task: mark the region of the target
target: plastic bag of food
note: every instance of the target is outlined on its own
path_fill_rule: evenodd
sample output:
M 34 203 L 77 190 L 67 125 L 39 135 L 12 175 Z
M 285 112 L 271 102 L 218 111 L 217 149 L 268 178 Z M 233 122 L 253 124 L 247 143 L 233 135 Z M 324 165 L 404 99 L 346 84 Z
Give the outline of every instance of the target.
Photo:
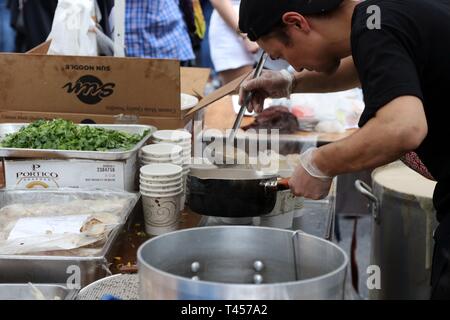
M 0 198 L 2 205 L 0 212 L 0 254 L 24 254 L 52 252 L 56 251 L 61 252 L 88 247 L 92 249 L 99 243 L 99 249 L 113 231 L 126 221 L 127 215 L 135 205 L 138 198 L 137 194 L 125 192 L 84 191 L 67 188 L 59 191 L 5 191 L 0 193 Z
M 47 39 L 52 41 L 48 53 L 48 54 L 61 55 L 94 56 L 98 56 L 97 41 L 97 37 L 95 32 L 96 28 L 95 17 L 95 0 L 59 0 L 55 13 L 51 32 Z

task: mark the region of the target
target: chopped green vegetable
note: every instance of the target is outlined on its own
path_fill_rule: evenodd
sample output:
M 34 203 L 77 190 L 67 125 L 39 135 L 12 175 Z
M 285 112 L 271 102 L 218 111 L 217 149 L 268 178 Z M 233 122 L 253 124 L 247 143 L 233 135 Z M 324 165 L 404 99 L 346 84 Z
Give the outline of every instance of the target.
M 89 151 L 126 150 L 131 149 L 148 134 L 148 129 L 141 135 L 95 127 L 77 125 L 73 122 L 61 119 L 53 120 L 38 120 L 22 128 L 17 132 L 12 134 L 8 134 L 0 144 L 1 147 L 14 148 L 47 149 L 66 150 Z

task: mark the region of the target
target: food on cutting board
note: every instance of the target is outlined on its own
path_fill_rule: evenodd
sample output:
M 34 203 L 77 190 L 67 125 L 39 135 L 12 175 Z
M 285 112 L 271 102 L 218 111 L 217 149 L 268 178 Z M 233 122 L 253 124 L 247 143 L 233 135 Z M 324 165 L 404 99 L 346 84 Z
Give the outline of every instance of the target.
M 255 121 L 251 124 L 242 128 L 245 130 L 253 129 L 257 130 L 264 129 L 270 130 L 271 129 L 278 129 L 280 134 L 291 134 L 297 132 L 299 127 L 297 119 L 289 110 L 287 107 L 279 106 L 271 106 L 260 113 L 256 116 Z
M 148 134 L 148 130 L 141 135 L 131 134 L 126 132 L 76 124 L 70 121 L 59 119 L 53 120 L 38 120 L 22 128 L 17 133 L 9 134 L 0 142 L 0 147 L 9 148 L 46 149 L 63 150 L 90 151 L 127 150 L 131 149 Z
M 270 170 L 283 171 L 293 171 L 300 163 L 300 154 L 293 154 L 283 155 L 279 154 L 273 150 L 267 150 L 259 152 L 257 161 L 253 159 L 252 168 L 258 171 L 270 173 L 275 173 Z
M 346 129 L 345 128 L 338 120 L 325 120 L 320 122 L 316 125 L 314 130 L 317 132 L 330 133 L 344 133 Z

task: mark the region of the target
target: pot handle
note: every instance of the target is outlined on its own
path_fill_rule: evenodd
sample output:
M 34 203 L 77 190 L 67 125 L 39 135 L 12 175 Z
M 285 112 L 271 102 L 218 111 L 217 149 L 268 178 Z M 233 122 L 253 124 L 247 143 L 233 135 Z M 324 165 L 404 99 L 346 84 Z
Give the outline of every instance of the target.
M 280 190 L 286 190 L 290 189 L 289 182 L 290 178 L 279 178 L 277 182 L 277 189 Z
M 379 206 L 379 201 L 377 197 L 373 194 L 373 191 L 371 187 L 364 182 L 359 179 L 355 181 L 355 188 L 371 202 L 372 206 L 373 213 L 373 217 L 376 223 L 380 223 Z
M 288 190 L 290 189 L 289 184 L 289 182 L 290 178 L 276 178 L 278 179 L 274 179 L 262 181 L 260 183 L 261 187 L 262 186 L 266 189 L 270 189 L 278 191 Z

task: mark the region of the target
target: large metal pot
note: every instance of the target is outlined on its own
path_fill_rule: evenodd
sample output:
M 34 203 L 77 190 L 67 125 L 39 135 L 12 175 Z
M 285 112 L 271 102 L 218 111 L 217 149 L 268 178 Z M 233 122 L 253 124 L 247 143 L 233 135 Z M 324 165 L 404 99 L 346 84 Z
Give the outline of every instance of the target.
M 143 244 L 138 251 L 138 261 L 141 299 L 179 299 L 183 300 L 208 299 L 214 300 L 239 299 L 344 299 L 344 285 L 348 260 L 345 252 L 333 243 L 311 235 L 280 229 L 257 227 L 231 226 L 220 226 L 189 229 L 166 234 L 152 239 Z
M 432 201 L 432 195 L 436 183 L 423 177 L 400 162 L 395 163 L 376 169 L 372 174 L 372 188 L 360 180 L 355 183 L 357 189 L 371 201 L 373 217 L 371 241 L 371 265 L 380 267 L 380 288 L 369 288 L 369 299 L 430 299 L 430 282 L 433 247 L 434 243 L 432 235 L 437 223 Z

